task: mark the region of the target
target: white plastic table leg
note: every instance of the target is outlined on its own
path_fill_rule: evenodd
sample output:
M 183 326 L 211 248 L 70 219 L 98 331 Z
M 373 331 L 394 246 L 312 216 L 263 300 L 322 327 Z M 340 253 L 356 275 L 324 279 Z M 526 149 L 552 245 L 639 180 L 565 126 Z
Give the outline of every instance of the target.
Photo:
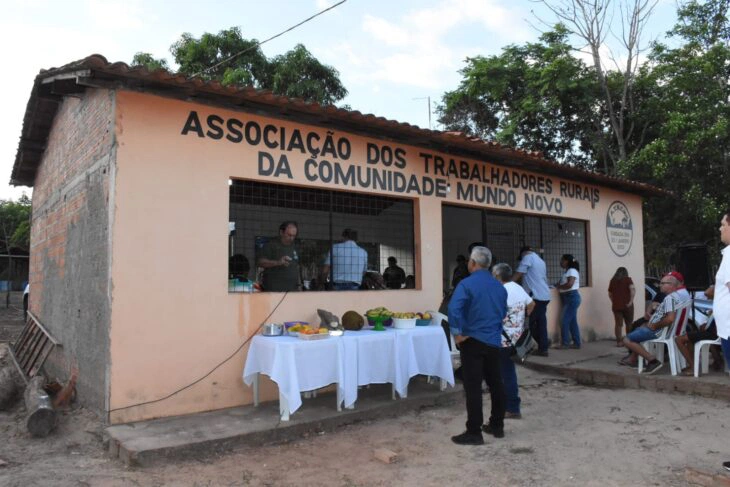
M 286 397 L 280 393 L 279 396 L 279 403 L 280 415 L 281 421 L 290 421 L 290 414 L 289 405 L 288 401 Z

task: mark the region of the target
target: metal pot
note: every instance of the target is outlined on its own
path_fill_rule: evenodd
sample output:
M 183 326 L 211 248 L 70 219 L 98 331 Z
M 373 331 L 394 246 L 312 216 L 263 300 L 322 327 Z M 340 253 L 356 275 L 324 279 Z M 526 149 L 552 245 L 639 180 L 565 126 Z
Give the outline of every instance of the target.
M 283 333 L 283 329 L 284 329 L 283 325 L 275 323 L 268 323 L 263 326 L 262 333 L 263 336 L 281 336 Z

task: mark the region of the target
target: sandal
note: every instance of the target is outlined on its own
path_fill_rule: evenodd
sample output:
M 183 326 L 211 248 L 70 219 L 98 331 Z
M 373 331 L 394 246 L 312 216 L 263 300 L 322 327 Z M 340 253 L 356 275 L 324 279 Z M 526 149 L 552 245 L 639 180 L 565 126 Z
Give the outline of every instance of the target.
M 687 376 L 689 377 L 694 376 L 694 371 L 692 367 L 687 367 L 683 369 L 682 370 L 680 373 L 682 376 Z
M 632 367 L 635 367 L 639 364 L 635 363 L 631 363 L 631 362 L 628 358 L 624 357 L 618 361 L 619 366 L 620 365 Z

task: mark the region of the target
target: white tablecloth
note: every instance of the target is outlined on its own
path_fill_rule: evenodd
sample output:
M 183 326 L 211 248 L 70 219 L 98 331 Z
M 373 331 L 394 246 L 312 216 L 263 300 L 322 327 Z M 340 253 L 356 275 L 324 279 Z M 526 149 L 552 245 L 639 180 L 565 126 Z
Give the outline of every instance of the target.
M 344 377 L 344 347 L 342 341 L 332 337 L 320 340 L 307 341 L 292 337 L 266 337 L 259 335 L 253 338 L 244 367 L 243 380 L 249 387 L 256 378 L 256 374 L 261 373 L 268 375 L 278 385 L 280 393 L 288 401 L 290 413 L 296 411 L 302 404 L 300 392 L 314 390 L 336 382 L 342 394 L 345 382 Z M 350 398 L 350 404 L 354 403 L 356 396 L 355 390 L 355 398 Z M 348 397 L 344 402 L 348 404 Z
M 338 384 L 338 392 L 345 406 L 350 407 L 356 402 L 358 386 L 374 383 L 391 383 L 400 397 L 406 397 L 409 379 L 419 374 L 439 377 L 454 386 L 454 379 L 450 355 L 443 330 L 440 326 L 425 326 L 407 330 L 388 329 L 378 332 L 368 329 L 355 332 L 347 330 L 342 337 L 331 337 L 320 340 L 307 341 L 291 337 L 271 337 L 255 336 L 251 343 L 243 374 L 243 380 L 248 385 L 252 384 L 258 373 L 267 374 L 278 386 L 281 394 L 288 402 L 290 412 L 295 412 L 302 404 L 299 392 L 313 390 L 334 383 Z

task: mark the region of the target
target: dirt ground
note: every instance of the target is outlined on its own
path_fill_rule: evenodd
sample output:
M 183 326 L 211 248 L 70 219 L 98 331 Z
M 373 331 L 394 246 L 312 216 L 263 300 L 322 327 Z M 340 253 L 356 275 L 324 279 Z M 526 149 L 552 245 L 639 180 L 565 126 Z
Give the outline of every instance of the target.
M 730 403 L 690 396 L 670 395 L 634 390 L 614 390 L 585 387 L 520 368 L 524 420 L 507 420 L 505 439 L 486 438 L 485 446 L 457 446 L 448 439 L 464 430 L 465 412 L 463 403 L 440 409 L 428 409 L 398 417 L 348 426 L 334 433 L 322 434 L 281 445 L 240 449 L 221 455 L 201 454 L 198 458 L 172 461 L 159 466 L 130 468 L 105 456 L 101 426 L 92 413 L 78 407 L 61 414 L 58 429 L 46 439 L 31 439 L 24 428 L 24 408 L 21 401 L 12 412 L 0 412 L 0 486 L 240 486 L 416 486 L 475 485 L 508 486 L 531 485 L 605 486 L 648 485 L 685 486 L 684 467 L 689 466 L 717 474 L 723 461 L 729 460 Z M 372 458 L 375 448 L 386 448 L 398 453 L 398 462 L 388 465 Z

